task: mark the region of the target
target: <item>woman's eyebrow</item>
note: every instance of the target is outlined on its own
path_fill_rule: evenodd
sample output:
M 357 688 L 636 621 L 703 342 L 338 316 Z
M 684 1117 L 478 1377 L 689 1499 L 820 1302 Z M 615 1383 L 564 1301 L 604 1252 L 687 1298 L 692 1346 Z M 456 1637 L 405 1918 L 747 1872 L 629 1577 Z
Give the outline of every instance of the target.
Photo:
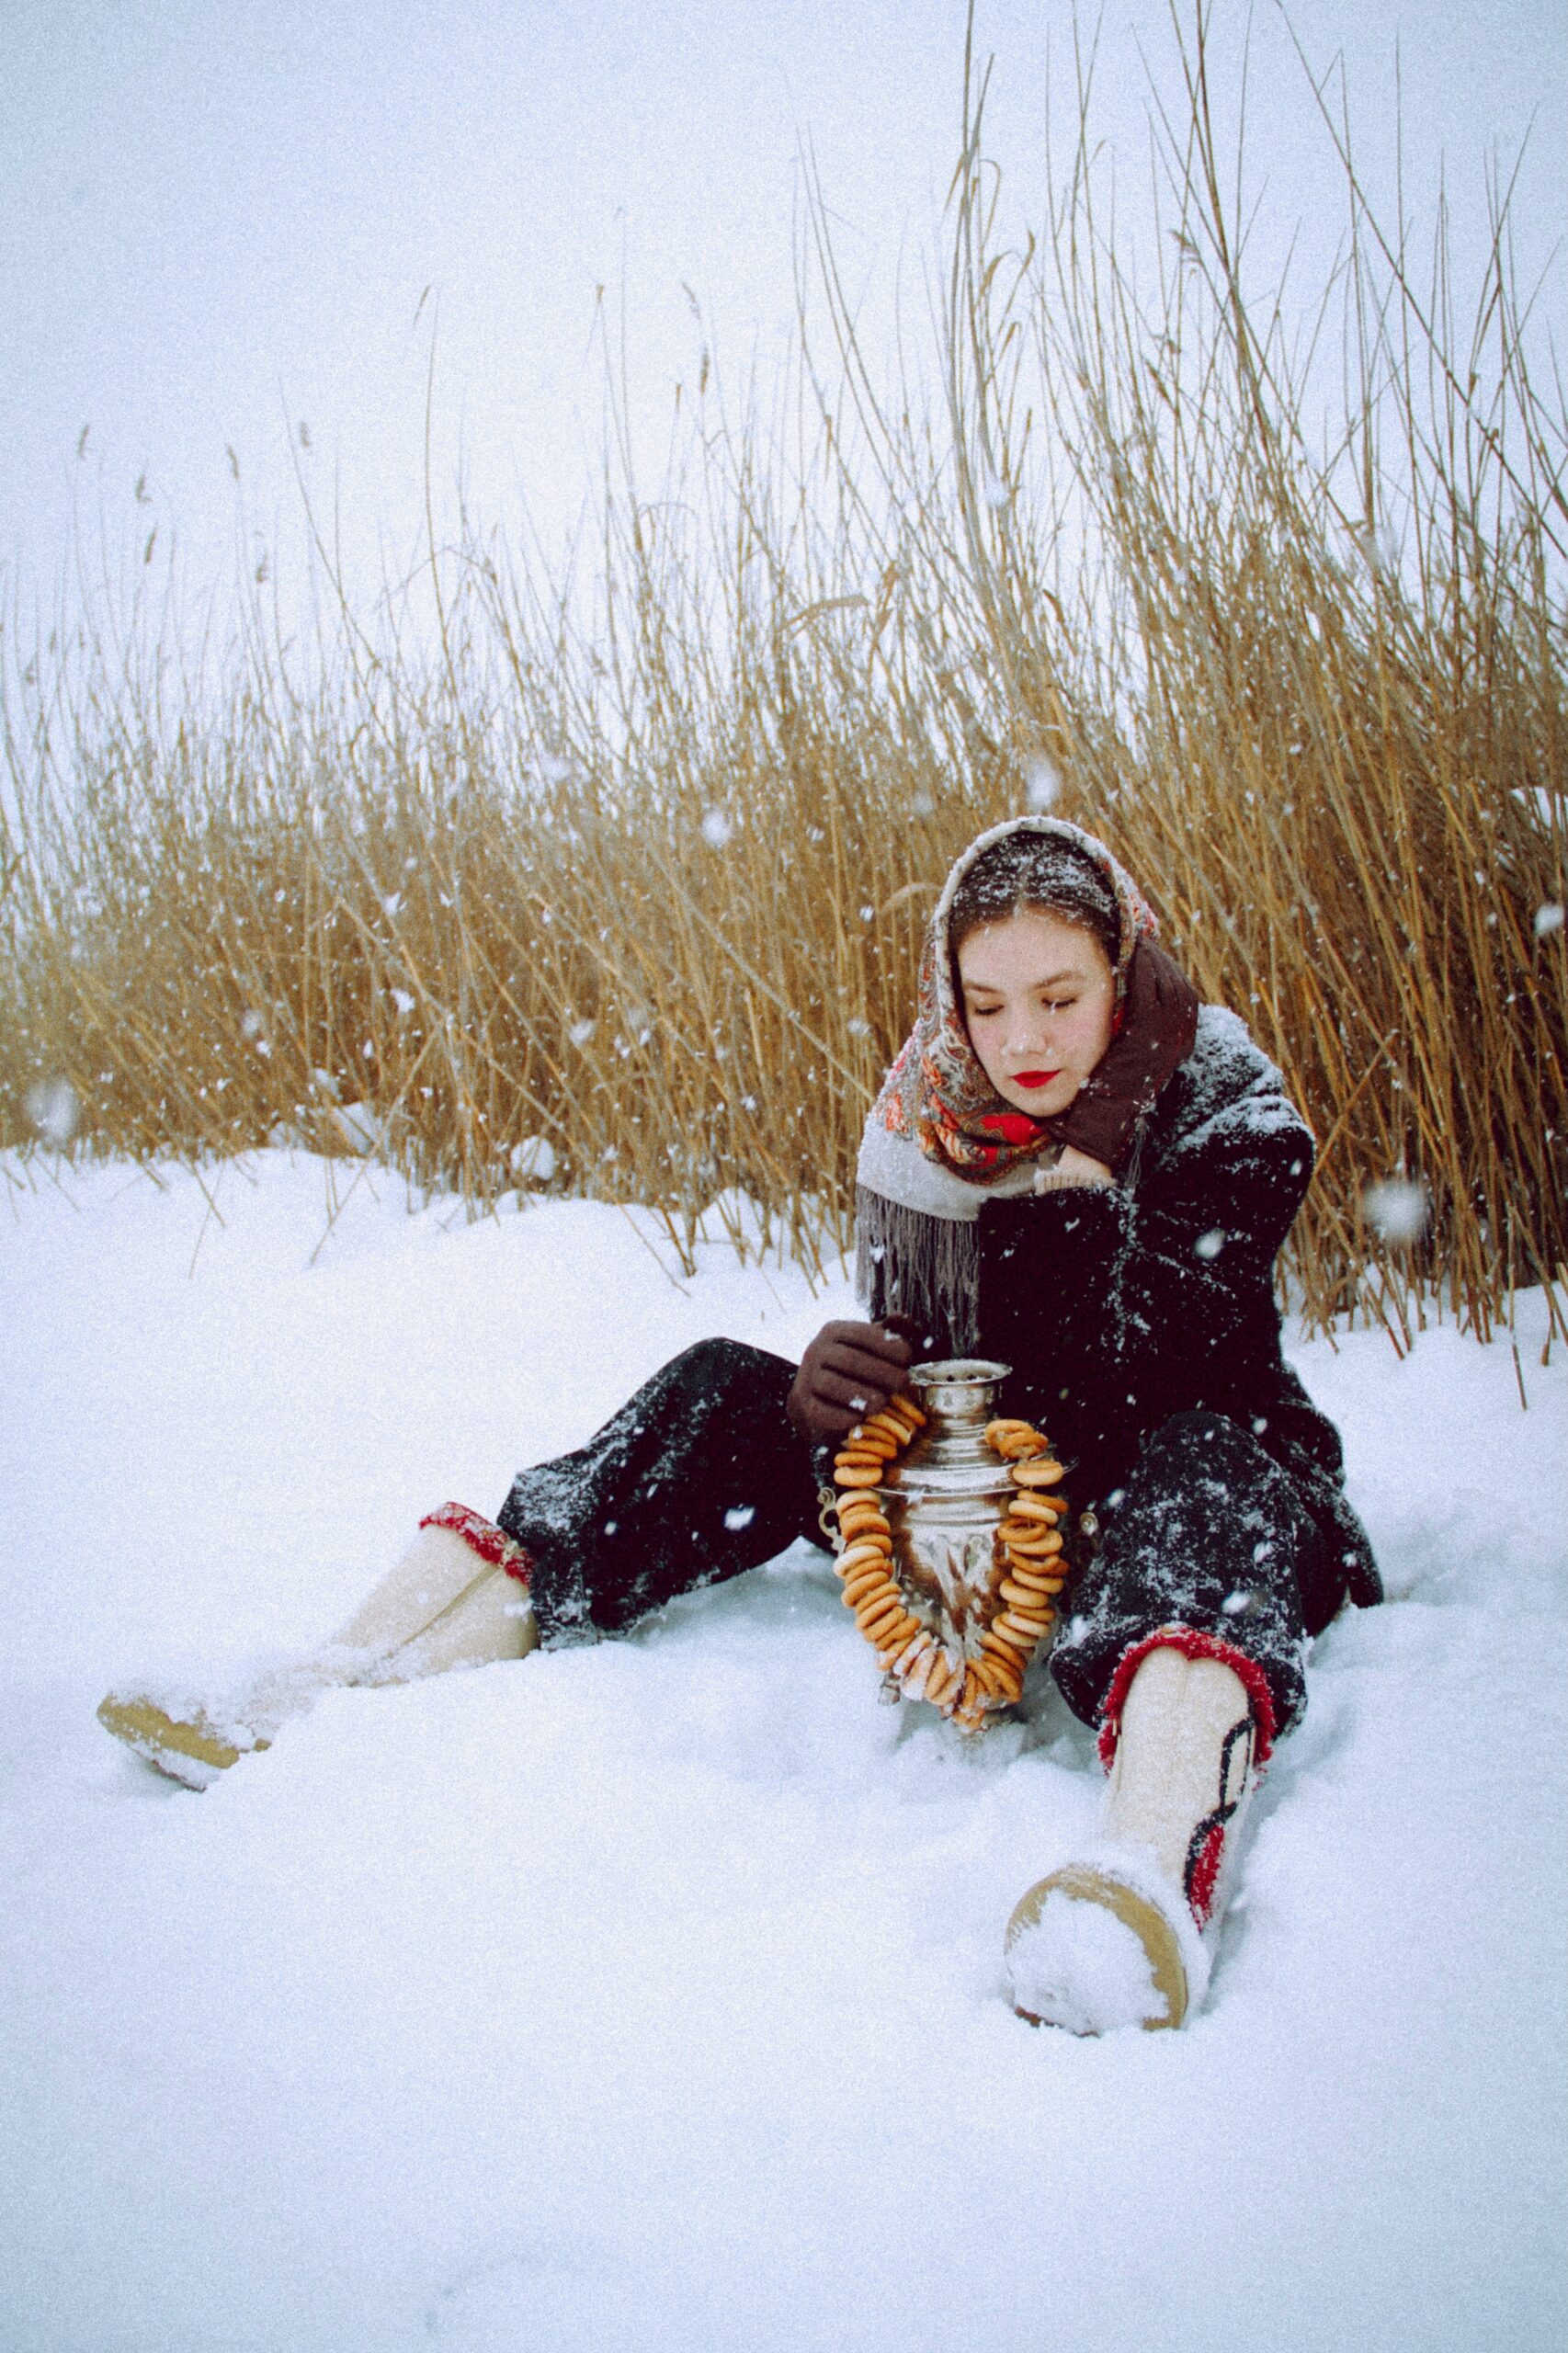
M 1085 975 L 1075 969 L 1067 969 L 1032 981 L 1025 985 L 1036 988 L 1053 986 L 1068 982 L 1081 982 Z M 974 978 L 961 983 L 967 993 L 1006 994 L 1003 985 Z

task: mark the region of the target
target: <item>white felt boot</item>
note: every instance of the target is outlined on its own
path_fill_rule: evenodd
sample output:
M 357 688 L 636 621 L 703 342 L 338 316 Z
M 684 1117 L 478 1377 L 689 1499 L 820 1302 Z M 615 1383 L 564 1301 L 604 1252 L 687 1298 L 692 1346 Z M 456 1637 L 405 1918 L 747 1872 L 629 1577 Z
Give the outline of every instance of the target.
M 306 1711 L 323 1689 L 338 1686 L 405 1682 L 459 1666 L 523 1656 L 538 1644 L 537 1628 L 528 1597 L 528 1555 L 495 1526 L 460 1505 L 447 1504 L 425 1518 L 407 1551 L 344 1627 L 315 1654 L 268 1668 L 225 1695 L 202 1697 L 171 1687 L 110 1693 L 97 1711 L 101 1723 L 162 1770 L 193 1788 L 205 1788 L 242 1754 L 267 1747 L 281 1722 Z
M 1127 1654 L 1111 1687 L 1101 1741 L 1110 1775 L 1101 1839 L 1090 1852 L 1035 1884 L 1016 1907 L 1006 1932 L 1006 1958 L 1016 2009 L 1032 2021 L 1059 2024 L 1079 2033 L 1105 2032 L 1118 2026 L 1176 2027 L 1202 2001 L 1245 1813 L 1272 1735 L 1272 1708 L 1267 1685 L 1254 1663 L 1211 1637 L 1172 1627 Z

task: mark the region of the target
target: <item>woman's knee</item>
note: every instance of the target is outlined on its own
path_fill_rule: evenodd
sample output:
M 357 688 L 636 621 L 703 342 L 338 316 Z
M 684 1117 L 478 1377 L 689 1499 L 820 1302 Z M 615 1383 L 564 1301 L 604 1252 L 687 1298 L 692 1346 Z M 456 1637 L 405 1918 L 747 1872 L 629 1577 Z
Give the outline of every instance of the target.
M 780 1402 L 787 1397 L 796 1369 L 790 1362 L 743 1342 L 721 1336 L 698 1341 L 669 1360 L 653 1378 L 661 1387 L 710 1405 L 730 1400 Z
M 1160 1550 L 1169 1545 L 1189 1555 L 1193 1573 L 1201 1578 L 1204 1568 L 1231 1580 L 1247 1563 L 1263 1574 L 1264 1582 L 1294 1567 L 1317 1532 L 1286 1471 L 1240 1423 L 1219 1412 L 1197 1409 L 1170 1416 L 1146 1443 L 1108 1522 L 1109 1549 Z
M 1168 1416 L 1143 1444 L 1137 1467 L 1141 1473 L 1176 1463 L 1214 1475 L 1234 1465 L 1244 1465 L 1249 1472 L 1283 1475 L 1255 1436 L 1230 1416 L 1211 1409 L 1191 1409 Z

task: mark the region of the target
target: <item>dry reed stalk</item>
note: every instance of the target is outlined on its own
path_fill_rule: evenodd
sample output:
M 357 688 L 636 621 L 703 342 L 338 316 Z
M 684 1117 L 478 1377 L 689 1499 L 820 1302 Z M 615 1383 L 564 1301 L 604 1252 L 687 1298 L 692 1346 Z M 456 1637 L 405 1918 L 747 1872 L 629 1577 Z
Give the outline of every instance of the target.
M 1246 1014 L 1320 1131 L 1323 1169 L 1290 1249 L 1290 1280 L 1312 1320 L 1372 1314 L 1404 1343 L 1434 1288 L 1481 1329 L 1564 1257 L 1565 944 L 1535 915 L 1564 892 L 1563 432 L 1530 383 L 1502 216 L 1472 343 L 1420 306 L 1402 260 L 1381 247 L 1346 157 L 1354 239 L 1339 287 L 1362 371 L 1332 442 L 1310 448 L 1280 302 L 1251 309 L 1210 120 L 1201 28 L 1165 145 L 1174 267 L 1148 307 L 1102 233 L 1086 131 L 1038 244 L 1006 256 L 982 146 L 983 94 L 968 83 L 940 337 L 941 419 L 882 395 L 857 343 L 819 203 L 810 228 L 835 348 L 824 369 L 802 324 L 785 429 L 730 418 L 712 387 L 655 503 L 608 472 L 593 588 L 574 594 L 469 528 L 456 549 L 428 549 L 439 628 L 427 653 L 406 597 L 368 622 L 343 608 L 308 662 L 288 649 L 254 598 L 227 653 L 180 665 L 165 613 L 20 666 L 12 628 L 0 676 L 8 791 L 0 797 L 0 1106 L 13 1143 L 40 1083 L 67 1081 L 81 1108 L 80 1144 L 139 1156 L 249 1150 L 278 1131 L 346 1150 L 345 1107 L 369 1106 L 381 1151 L 419 1179 L 491 1204 L 552 1152 L 551 1185 L 657 1206 L 685 1259 L 713 1195 L 749 1194 L 797 1252 L 843 1238 L 863 1111 L 909 1021 L 922 922 L 947 863 L 977 827 L 1019 806 L 1023 776 L 1050 774 L 1057 807 L 1102 831 L 1152 889 L 1173 945 L 1204 989 Z M 1431 1191 L 1432 1222 L 1414 1246 L 1370 1230 L 1364 1188 L 1403 1170 Z

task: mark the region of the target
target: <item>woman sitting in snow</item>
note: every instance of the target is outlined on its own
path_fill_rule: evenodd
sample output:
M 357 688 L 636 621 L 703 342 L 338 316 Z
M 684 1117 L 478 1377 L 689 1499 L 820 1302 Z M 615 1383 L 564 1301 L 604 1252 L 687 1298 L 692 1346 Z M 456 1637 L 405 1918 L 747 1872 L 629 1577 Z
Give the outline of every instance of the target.
M 1006 1413 L 1045 1429 L 1071 1472 L 1069 1577 L 1050 1669 L 1070 1709 L 1098 1730 L 1109 1782 L 1102 1839 L 1093 1851 L 1028 1891 L 1008 1929 L 1008 1968 L 1019 2012 L 1085 2031 L 1130 2022 L 1175 2025 L 1199 1998 L 1246 1800 L 1273 1743 L 1302 1712 L 1304 1645 L 1349 1599 L 1369 1605 L 1381 1592 L 1367 1538 L 1344 1496 L 1339 1438 L 1283 1361 L 1271 1269 L 1312 1175 L 1312 1137 L 1239 1018 L 1198 998 L 1153 940 L 1154 920 L 1137 888 L 1104 846 L 1065 821 L 1025 816 L 984 833 L 954 865 L 931 918 L 915 1027 L 868 1119 L 858 1165 L 859 1271 L 869 1321 L 829 1323 L 797 1366 L 739 1342 L 707 1341 L 666 1364 L 580 1451 L 520 1472 L 494 1523 L 452 1504 L 429 1516 L 408 1553 L 326 1653 L 225 1708 L 187 1708 L 146 1693 L 106 1699 L 103 1721 L 165 1769 L 201 1787 L 328 1681 L 389 1681 L 620 1631 L 680 1593 L 743 1573 L 802 1538 L 819 1545 L 822 1455 L 900 1392 L 913 1362 L 981 1354 L 1011 1366 Z

